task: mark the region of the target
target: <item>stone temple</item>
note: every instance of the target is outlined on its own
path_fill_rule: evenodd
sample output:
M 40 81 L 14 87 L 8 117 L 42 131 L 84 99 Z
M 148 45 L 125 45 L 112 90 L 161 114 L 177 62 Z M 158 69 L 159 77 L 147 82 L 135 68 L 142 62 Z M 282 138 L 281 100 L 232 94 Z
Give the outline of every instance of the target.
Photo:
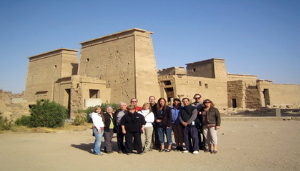
M 49 99 L 57 102 L 69 108 L 70 112 L 70 118 L 74 118 L 74 111 L 103 103 L 110 103 L 129 102 L 131 98 L 137 98 L 140 105 L 148 101 L 148 98 L 151 94 L 157 98 L 162 97 L 166 98 L 170 103 L 173 98 L 180 98 L 187 97 L 192 99 L 195 93 L 200 93 L 204 99 L 208 98 L 212 100 L 218 108 L 251 108 L 255 109 L 275 105 L 300 105 L 300 85 L 274 84 L 268 80 L 260 80 L 254 75 L 228 74 L 224 59 L 213 58 L 186 64 L 186 67 L 172 67 L 160 70 L 157 70 L 152 40 L 151 37 L 152 32 L 135 28 L 119 32 L 83 42 L 81 42 L 80 59 L 78 62 L 77 50 L 62 48 L 29 57 L 29 61 L 27 77 L 26 89 L 24 93 L 24 99 L 28 102 L 33 102 L 39 99 Z

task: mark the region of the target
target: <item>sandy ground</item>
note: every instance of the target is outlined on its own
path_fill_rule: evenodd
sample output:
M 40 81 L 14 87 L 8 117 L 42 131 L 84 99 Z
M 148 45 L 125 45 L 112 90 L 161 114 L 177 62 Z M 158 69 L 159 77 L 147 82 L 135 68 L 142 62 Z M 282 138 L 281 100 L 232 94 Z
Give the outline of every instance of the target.
M 93 170 L 191 170 L 240 170 L 279 170 L 300 170 L 300 121 L 223 121 L 221 128 L 218 132 L 219 142 L 219 150 L 218 154 L 209 154 L 202 151 L 198 155 L 188 154 L 173 151 L 169 153 L 160 153 L 156 151 L 149 152 L 143 155 L 133 154 L 129 156 L 122 154 L 115 153 L 98 156 L 91 154 L 94 138 L 91 134 L 91 130 L 81 131 L 63 131 L 56 133 L 6 133 L 0 134 L 0 171 L 66 171 L 70 170 L 74 171 Z M 116 145 L 114 141 L 114 150 L 116 150 Z

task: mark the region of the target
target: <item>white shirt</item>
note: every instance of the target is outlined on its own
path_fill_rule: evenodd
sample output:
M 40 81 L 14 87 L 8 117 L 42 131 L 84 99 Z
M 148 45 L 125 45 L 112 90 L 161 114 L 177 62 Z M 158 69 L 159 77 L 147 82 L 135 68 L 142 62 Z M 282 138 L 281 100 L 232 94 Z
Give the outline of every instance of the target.
M 97 114 L 99 113 L 92 112 L 94 113 L 89 114 L 92 119 L 94 127 L 95 126 L 99 131 L 100 127 L 104 127 L 104 125 L 101 115 Z
M 154 121 L 154 114 L 153 113 L 148 110 L 150 109 L 146 110 L 142 110 L 137 112 L 141 114 L 145 117 L 146 124 L 145 127 L 152 127 L 153 125 L 152 124 Z

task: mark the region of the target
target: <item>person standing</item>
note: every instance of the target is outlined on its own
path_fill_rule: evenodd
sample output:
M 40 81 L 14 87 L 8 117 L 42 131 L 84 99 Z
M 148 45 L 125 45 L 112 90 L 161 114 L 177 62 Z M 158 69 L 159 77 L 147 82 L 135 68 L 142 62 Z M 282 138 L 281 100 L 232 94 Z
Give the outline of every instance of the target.
M 160 148 L 160 144 L 158 139 L 158 135 L 157 126 L 154 121 L 153 126 L 153 131 L 152 138 L 151 149 L 155 149 L 159 150 Z M 157 108 L 157 104 L 155 100 L 156 100 L 155 96 L 149 96 L 149 101 L 151 108 L 151 109 L 154 114 L 154 116 L 156 116 Z
M 113 121 L 114 117 L 113 110 L 112 106 L 109 106 L 109 104 L 106 108 L 106 112 L 104 113 L 105 121 L 104 134 L 104 138 L 105 150 L 107 154 L 109 154 L 113 152 L 112 149 L 112 140 L 114 132 L 114 123 Z
M 141 111 L 142 109 L 143 108 L 137 105 L 138 103 L 138 99 L 134 98 L 132 98 L 130 102 L 132 106 L 133 105 L 134 105 L 136 110 L 137 111 Z
M 200 122 L 198 118 L 198 112 L 196 108 L 190 104 L 190 102 L 188 98 L 183 98 L 182 101 L 184 106 L 181 111 L 179 121 L 183 124 L 184 128 L 184 138 L 186 150 L 182 151 L 185 153 L 189 152 L 193 152 L 193 154 L 198 154 L 199 152 L 199 145 L 198 130 L 200 127 Z
M 155 100 L 156 100 L 155 96 L 149 96 L 149 101 L 151 108 L 151 109 L 153 112 L 157 111 L 157 104 Z
M 173 101 L 173 105 L 171 106 L 172 122 L 172 128 L 174 135 L 174 137 L 176 145 L 176 150 L 181 151 L 183 151 L 183 140 L 184 142 L 183 133 L 183 125 L 180 123 L 179 118 L 179 113 L 181 109 L 182 108 L 180 99 L 176 98 Z
M 198 106 L 203 104 L 202 97 L 199 93 L 196 93 L 193 98 L 194 98 L 195 101 L 192 103 L 193 106 L 198 107 Z
M 171 131 L 172 133 L 171 120 L 171 110 L 169 106 L 167 104 L 165 99 L 164 98 L 160 98 L 157 103 L 157 109 L 155 123 L 157 125 L 158 137 L 161 147 L 160 148 L 160 152 L 166 151 L 164 152 L 170 152 L 171 150 L 172 140 Z M 164 149 L 164 134 L 165 134 L 167 138 L 167 142 L 168 146 L 167 149 Z
M 194 100 L 196 100 L 191 104 L 196 107 L 198 111 L 198 113 L 203 109 L 203 105 L 202 96 L 198 93 L 197 92 L 194 96 Z M 201 125 L 199 130 L 198 128 L 199 144 L 199 149 L 203 149 L 205 148 L 204 145 L 205 147 L 204 143 L 204 139 L 202 125 L 201 120 L 202 122 L 201 118 L 199 118 Z M 198 117 L 202 117 L 200 116 L 198 115 Z
M 114 120 L 114 132 L 118 133 L 117 134 L 117 138 L 118 152 L 119 154 L 124 153 L 125 153 L 124 138 L 124 134 L 122 133 L 121 122 L 122 117 L 128 113 L 127 108 L 127 104 L 123 102 L 120 102 L 120 109 L 117 110 L 114 115 L 115 115 Z
M 101 108 L 98 106 L 97 105 L 94 109 L 94 112 L 93 112 L 89 114 L 92 120 L 93 124 L 93 133 L 95 137 L 94 147 L 93 151 L 95 155 L 103 155 L 103 153 L 101 153 L 101 142 L 104 131 L 104 123 L 105 119 L 101 111 Z
M 137 112 L 144 116 L 146 122 L 145 129 L 144 128 L 145 132 L 141 135 L 142 142 L 143 152 L 150 151 L 151 145 L 151 140 L 153 131 L 153 127 L 152 123 L 154 122 L 154 115 L 152 111 L 149 103 L 144 103 L 144 104 L 141 111 Z
M 127 155 L 129 155 L 133 153 L 133 144 L 135 144 L 136 148 L 138 154 L 143 154 L 142 147 L 141 136 L 141 132 L 144 132 L 144 129 L 146 122 L 143 115 L 137 113 L 134 105 L 129 105 L 128 108 L 128 114 L 123 116 L 121 120 L 121 125 L 123 134 L 125 134 L 125 142 L 126 146 L 125 147 Z M 134 142 L 132 142 L 133 140 L 134 138 Z
M 220 114 L 217 108 L 214 107 L 214 103 L 211 100 L 207 99 L 203 101 L 204 107 L 204 108 L 201 113 L 203 126 L 203 133 L 205 141 L 205 152 L 211 152 L 212 154 L 216 154 L 217 152 L 217 140 L 218 142 L 217 135 L 217 130 L 220 128 L 221 120 Z

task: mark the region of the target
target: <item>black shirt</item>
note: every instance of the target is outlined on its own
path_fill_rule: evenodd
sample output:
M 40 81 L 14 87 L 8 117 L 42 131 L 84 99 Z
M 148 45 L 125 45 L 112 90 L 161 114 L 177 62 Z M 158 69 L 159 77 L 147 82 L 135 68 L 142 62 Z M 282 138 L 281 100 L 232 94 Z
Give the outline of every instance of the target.
M 156 103 L 152 106 L 151 104 L 151 109 L 154 115 L 155 116 L 156 116 L 157 110 L 157 103 Z
M 144 116 L 136 112 L 135 113 L 131 114 L 133 113 L 128 113 L 122 117 L 121 121 L 121 125 L 124 125 L 125 127 L 126 132 L 137 132 L 141 130 L 143 124 L 144 126 L 146 123 Z

